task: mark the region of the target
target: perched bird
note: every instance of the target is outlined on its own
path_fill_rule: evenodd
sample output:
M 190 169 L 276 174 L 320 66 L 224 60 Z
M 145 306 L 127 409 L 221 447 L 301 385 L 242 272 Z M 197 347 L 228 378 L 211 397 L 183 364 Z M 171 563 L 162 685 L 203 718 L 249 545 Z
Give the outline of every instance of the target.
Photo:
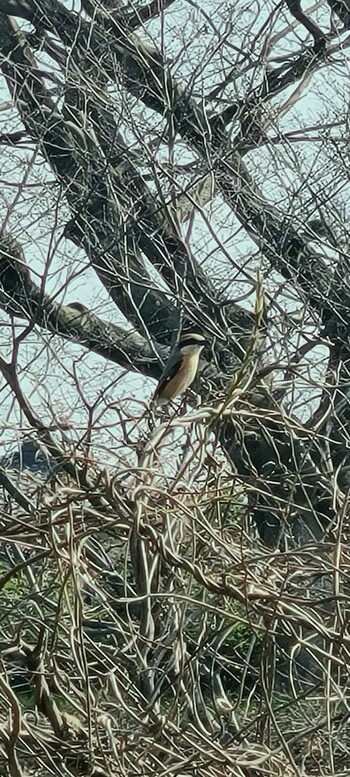
M 171 354 L 166 364 L 152 399 L 155 404 L 160 405 L 166 404 L 176 397 L 182 394 L 190 387 L 196 376 L 198 368 L 200 355 L 205 345 L 205 337 L 201 334 L 194 332 L 184 332 L 181 336 L 180 341 Z

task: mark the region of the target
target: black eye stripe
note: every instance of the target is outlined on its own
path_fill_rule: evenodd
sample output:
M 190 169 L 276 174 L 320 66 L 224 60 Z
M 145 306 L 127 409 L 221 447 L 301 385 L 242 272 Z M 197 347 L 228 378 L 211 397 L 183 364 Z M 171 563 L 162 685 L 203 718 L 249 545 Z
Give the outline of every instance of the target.
M 204 346 L 205 345 L 205 341 L 204 339 L 200 339 L 193 336 L 189 336 L 187 337 L 183 337 L 180 341 L 180 348 L 185 346 L 192 345 Z

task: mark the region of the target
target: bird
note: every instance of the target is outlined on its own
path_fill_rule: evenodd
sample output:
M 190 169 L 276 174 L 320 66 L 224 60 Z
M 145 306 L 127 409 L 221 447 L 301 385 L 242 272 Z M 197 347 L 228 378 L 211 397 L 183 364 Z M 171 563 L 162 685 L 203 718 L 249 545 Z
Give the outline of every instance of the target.
M 157 405 L 164 405 L 168 403 L 185 392 L 192 384 L 196 376 L 198 369 L 200 356 L 206 342 L 205 338 L 201 333 L 189 331 L 182 333 L 178 344 L 171 353 L 160 378 L 159 382 L 153 395 L 152 402 Z

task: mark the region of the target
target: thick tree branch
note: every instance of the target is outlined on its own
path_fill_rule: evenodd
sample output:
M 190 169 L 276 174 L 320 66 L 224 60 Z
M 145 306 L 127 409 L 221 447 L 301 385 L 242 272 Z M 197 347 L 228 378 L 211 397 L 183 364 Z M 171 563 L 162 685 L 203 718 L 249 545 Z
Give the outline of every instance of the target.
M 32 325 L 60 336 L 69 341 L 77 342 L 83 347 L 98 354 L 130 371 L 140 373 L 148 377 L 158 380 L 169 354 L 169 348 L 158 342 L 153 344 L 135 332 L 129 332 L 118 326 L 102 319 L 79 302 L 63 305 L 46 294 L 35 284 L 30 275 L 21 246 L 9 235 L 1 235 L 0 240 L 0 306 L 7 314 L 27 320 Z M 253 324 L 250 314 L 236 306 L 232 316 L 232 324 L 237 343 L 237 349 L 242 356 L 246 339 Z M 201 387 L 200 380 L 195 388 L 207 398 L 209 391 L 207 380 L 216 388 L 222 387 L 225 377 L 224 373 L 219 374 L 216 366 L 208 364 L 205 367 L 205 384 Z M 217 351 L 223 362 L 230 363 L 231 355 L 227 348 L 218 344 Z
M 143 6 L 135 7 L 131 2 L 129 6 L 120 7 L 120 3 L 115 3 L 111 1 L 101 3 L 94 0 L 82 0 L 82 6 L 85 12 L 89 14 L 94 20 L 100 16 L 101 4 L 105 12 L 118 21 L 119 20 L 127 26 L 131 30 L 137 29 L 151 19 L 158 17 L 166 8 L 173 4 L 174 0 L 154 0 Z
M 12 30 L 13 24 L 4 20 L 0 34 L 2 51 L 7 57 L 2 66 L 15 100 L 19 100 L 22 111 L 22 118 L 30 134 L 43 144 L 47 156 L 65 190 L 74 216 L 66 231 L 78 244 L 83 246 L 91 258 L 95 270 L 124 315 L 140 330 L 146 326 L 151 333 L 157 333 L 160 322 L 162 331 L 169 340 L 168 332 L 176 326 L 177 317 L 165 294 L 157 290 L 136 253 L 137 249 L 133 239 L 125 229 L 124 218 L 116 197 L 109 193 L 105 160 L 92 140 L 71 122 L 65 122 L 56 111 L 41 81 L 31 70 L 31 56 L 27 45 L 20 35 L 16 38 Z
M 212 153 L 211 160 L 220 186 L 230 204 L 236 211 L 242 222 L 284 276 L 298 282 L 317 309 L 322 313 L 327 305 L 325 300 L 328 290 L 326 268 L 300 238 L 289 224 L 286 229 L 279 213 L 266 202 L 248 174 L 238 154 L 233 154 L 221 123 L 216 126 L 212 123 L 210 137 L 208 121 L 205 115 L 185 94 L 181 89 L 169 80 L 168 86 L 172 91 L 174 114 L 178 129 L 197 151 L 207 158 L 208 150 Z M 142 100 L 160 112 L 164 109 L 161 86 L 166 76 L 157 56 L 129 38 L 118 25 L 118 37 L 113 36 L 116 53 L 121 62 L 130 91 L 138 93 L 142 83 Z M 60 33 L 65 44 L 70 43 L 75 35 L 75 49 L 82 45 L 87 34 L 84 24 L 77 30 L 74 15 L 68 14 L 56 1 L 46 3 L 38 3 L 42 10 L 41 22 L 50 26 L 48 11 L 52 12 L 55 25 L 61 24 Z M 23 10 L 28 17 L 28 2 Z M 96 39 L 95 43 L 102 45 L 102 40 Z M 120 38 L 125 45 L 120 46 Z M 151 248 L 146 236 L 146 244 Z M 33 18 L 38 18 L 35 12 Z
M 34 324 L 66 339 L 75 342 L 131 371 L 138 372 L 158 380 L 161 370 L 161 365 L 155 354 L 155 350 L 146 339 L 135 333 L 131 333 L 116 325 L 103 320 L 80 304 L 63 305 L 51 299 L 39 289 L 31 279 L 20 245 L 8 235 L 0 237 L 0 306 L 8 313 L 16 317 L 25 318 Z M 163 361 L 167 359 L 168 349 L 158 343 L 157 350 Z
M 16 83 L 16 96 L 20 94 L 22 117 L 32 135 L 42 139 L 47 156 L 65 186 L 71 179 L 72 169 L 77 168 L 76 179 L 85 180 L 85 186 L 69 185 L 67 196 L 74 214 L 66 234 L 84 247 L 93 260 L 93 264 L 101 279 L 124 314 L 141 332 L 145 325 L 151 334 L 169 339 L 169 331 L 179 328 L 176 317 L 164 294 L 155 290 L 142 262 L 137 258 L 138 250 L 143 250 L 177 296 L 180 292 L 186 313 L 209 328 L 217 322 L 223 324 L 222 307 L 216 303 L 214 288 L 177 233 L 176 221 L 172 216 L 172 207 L 161 206 L 157 208 L 136 168 L 128 159 L 128 151 L 106 110 L 93 99 L 90 110 L 94 131 L 93 136 L 85 130 L 83 117 L 79 110 L 79 91 L 77 87 L 68 90 L 73 105 L 66 104 L 64 111 L 69 117 L 64 119 L 51 104 L 38 77 L 28 70 L 26 44 L 21 35 L 14 36 L 12 30 L 13 23 L 4 23 L 2 34 L 2 50 L 8 55 L 3 70 L 12 84 Z M 126 222 L 123 216 L 124 205 L 128 213 Z
M 345 301 L 335 286 L 332 300 L 329 290 L 327 267 L 277 210 L 264 198 L 246 169 L 239 154 L 233 151 L 230 141 L 220 117 L 215 117 L 210 121 L 205 113 L 167 73 L 157 52 L 146 47 L 120 25 L 106 20 L 107 30 L 102 33 L 96 24 L 93 28 L 67 11 L 57 0 L 38 0 L 35 10 L 28 0 L 23 5 L 18 1 L 16 12 L 50 29 L 54 26 L 58 31 L 65 45 L 74 45 L 73 50 L 83 50 L 89 42 L 90 51 L 106 51 L 105 68 L 115 78 L 115 70 L 112 58 L 113 51 L 122 68 L 126 87 L 149 107 L 163 115 L 166 104 L 165 94 L 171 94 L 173 115 L 177 130 L 197 153 L 201 155 L 211 167 L 216 177 L 217 183 L 227 201 L 249 233 L 272 263 L 284 277 L 298 284 L 305 296 L 322 315 L 326 324 L 333 316 L 335 308 Z M 16 6 L 16 0 L 5 0 L 5 8 Z
M 26 131 L 20 130 L 15 132 L 9 133 L 0 133 L 0 145 L 17 145 L 26 140 L 28 141 L 28 135 Z
M 262 125 L 257 118 L 261 112 L 262 106 L 275 95 L 300 79 L 311 74 L 326 56 L 326 45 L 329 38 L 302 10 L 300 0 L 286 0 L 287 5 L 295 20 L 301 23 L 311 34 L 314 40 L 312 47 L 295 59 L 288 69 L 284 64 L 279 68 L 273 69 L 269 68 L 265 74 L 262 84 L 251 92 L 248 96 L 230 104 L 221 114 L 221 119 L 226 126 L 233 120 L 239 120 L 241 127 L 241 132 L 236 142 L 238 148 L 244 150 L 252 144 L 256 147 L 265 139 L 266 124 Z M 231 83 L 235 76 L 235 70 L 232 70 L 221 83 L 215 87 L 208 96 L 207 101 L 215 99 L 226 86 Z
M 303 11 L 301 7 L 301 0 L 286 0 L 286 4 L 290 12 L 294 17 L 298 21 L 302 24 L 313 37 L 316 52 L 318 46 L 323 47 L 325 46 L 326 36 L 323 32 Z
M 252 91 L 248 97 L 232 103 L 222 111 L 221 116 L 222 121 L 226 125 L 236 118 L 246 107 L 250 105 L 255 108 L 267 100 L 275 96 L 306 75 L 315 71 L 326 58 L 328 52 L 325 44 L 327 36 L 321 38 L 316 50 L 314 44 L 306 49 L 303 53 L 295 57 L 288 68 L 284 63 L 279 67 L 269 69 L 264 76 L 262 83 Z M 212 101 L 217 96 L 219 87 L 221 92 L 222 87 L 231 82 L 234 72 L 228 75 L 223 83 L 211 91 L 207 99 Z

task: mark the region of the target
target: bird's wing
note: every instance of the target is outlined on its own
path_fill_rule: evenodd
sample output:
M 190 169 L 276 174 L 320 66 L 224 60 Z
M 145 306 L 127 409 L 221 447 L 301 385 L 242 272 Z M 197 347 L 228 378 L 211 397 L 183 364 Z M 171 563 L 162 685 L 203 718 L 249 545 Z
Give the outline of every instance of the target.
M 178 355 L 173 354 L 169 358 L 166 364 L 155 391 L 153 396 L 153 400 L 157 399 L 157 398 L 162 392 L 164 388 L 169 382 L 177 373 L 181 365 L 182 359 Z

